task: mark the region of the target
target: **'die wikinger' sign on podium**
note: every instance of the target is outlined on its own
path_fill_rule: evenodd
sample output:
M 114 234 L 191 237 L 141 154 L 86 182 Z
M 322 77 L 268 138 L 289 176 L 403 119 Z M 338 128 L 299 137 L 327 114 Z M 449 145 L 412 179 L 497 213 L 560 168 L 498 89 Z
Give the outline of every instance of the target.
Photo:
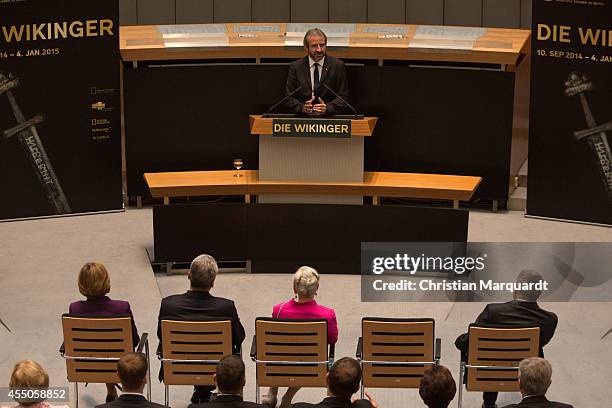
M 275 118 L 272 125 L 272 135 L 278 137 L 320 137 L 347 138 L 351 137 L 351 120 L 343 119 L 327 119 Z
M 377 117 L 369 117 L 354 119 L 332 117 L 328 118 L 296 117 L 269 118 L 258 115 L 250 115 L 250 133 L 259 137 L 259 169 L 258 176 L 260 181 L 301 181 L 330 183 L 363 182 L 364 172 L 364 137 L 371 137 L 377 122 Z M 353 204 L 361 204 L 364 199 L 360 196 L 329 196 L 298 194 L 283 195 L 273 194 L 266 194 L 258 196 L 258 202 L 332 203 Z

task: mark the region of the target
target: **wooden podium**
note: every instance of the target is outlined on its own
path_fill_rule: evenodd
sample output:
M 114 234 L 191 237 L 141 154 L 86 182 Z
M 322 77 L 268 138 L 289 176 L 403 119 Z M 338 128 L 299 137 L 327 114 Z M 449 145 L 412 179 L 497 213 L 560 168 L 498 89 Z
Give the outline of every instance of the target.
M 250 134 L 259 135 L 259 179 L 263 181 L 306 181 L 329 182 L 356 182 L 360 183 L 364 181 L 364 137 L 371 136 L 377 121 L 377 117 L 367 117 L 355 120 L 352 116 L 333 116 L 317 117 L 297 116 L 263 117 L 259 115 L 250 115 Z M 264 194 L 259 196 L 258 201 L 262 203 L 326 203 L 359 204 L 363 203 L 362 196 L 286 195 Z

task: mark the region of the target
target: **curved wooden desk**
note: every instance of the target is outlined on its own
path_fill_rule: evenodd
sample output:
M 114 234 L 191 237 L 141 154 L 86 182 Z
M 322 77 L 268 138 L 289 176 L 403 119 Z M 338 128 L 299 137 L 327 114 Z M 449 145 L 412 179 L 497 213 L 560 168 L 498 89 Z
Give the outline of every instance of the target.
M 260 181 L 256 170 L 241 171 L 242 177 L 234 177 L 235 171 L 231 170 L 214 171 L 145 173 L 144 177 L 153 197 L 164 199 L 164 203 L 168 205 L 170 197 L 217 195 L 243 195 L 247 197 L 251 195 L 268 194 L 308 194 L 353 195 L 370 196 L 374 198 L 374 203 L 378 203 L 378 197 L 394 197 L 452 200 L 457 207 L 459 201 L 469 201 L 482 179 L 479 177 L 429 174 L 379 172 L 364 172 L 364 182 L 360 183 L 274 181 Z

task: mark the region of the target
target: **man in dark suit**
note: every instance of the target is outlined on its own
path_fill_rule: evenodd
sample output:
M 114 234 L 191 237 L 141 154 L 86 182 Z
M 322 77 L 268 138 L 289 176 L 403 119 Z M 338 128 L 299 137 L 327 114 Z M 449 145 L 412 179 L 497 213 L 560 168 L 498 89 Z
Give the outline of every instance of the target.
M 540 308 L 537 301 L 542 291 L 531 290 L 513 291 L 513 301 L 487 305 L 483 311 L 476 320 L 475 325 L 492 325 L 508 327 L 540 327 L 540 356 L 543 357 L 543 348 L 553 337 L 558 321 L 557 316 L 553 313 Z M 523 270 L 518 274 L 516 282 L 520 284 L 534 284 L 544 279 L 538 272 L 531 270 Z M 456 347 L 461 351 L 461 357 L 463 361 L 467 361 L 468 343 L 469 339 L 466 332 L 457 338 L 455 342 Z M 497 392 L 483 392 L 483 408 L 496 408 Z
M 552 368 L 549 362 L 543 358 L 535 357 L 531 357 L 521 361 L 519 365 L 519 385 L 522 396 L 522 401 L 517 404 L 512 404 L 503 408 L 573 408 L 572 405 L 548 400 L 545 395 L 551 383 L 552 372 Z
M 305 403 L 297 403 L 292 405 L 292 408 L 379 408 L 376 400 L 370 395 L 366 393 L 368 400 L 361 399 L 353 402 L 351 400 L 352 395 L 358 391 L 360 386 L 362 372 L 359 363 L 355 360 L 347 356 L 336 361 L 332 366 L 327 375 L 327 397 L 317 404 Z
M 188 275 L 190 282 L 190 290 L 183 294 L 172 295 L 162 299 L 159 313 L 157 333 L 161 345 L 161 320 L 165 319 L 172 320 L 200 320 L 204 318 L 227 318 L 231 319 L 233 353 L 240 353 L 241 345 L 245 337 L 245 332 L 238 315 L 234 302 L 224 298 L 212 296 L 209 291 L 213 288 L 218 269 L 217 263 L 212 256 L 204 254 L 197 257 L 192 261 Z M 206 386 L 196 386 L 191 401 L 195 403 L 208 401 L 213 388 Z M 160 381 L 163 375 L 160 370 Z
M 345 66 L 342 61 L 326 54 L 327 37 L 322 30 L 315 28 L 308 31 L 304 38 L 303 44 L 308 55 L 291 63 L 286 84 L 286 94 L 288 95 L 300 88 L 296 93 L 288 98 L 287 105 L 291 112 L 320 115 L 341 113 L 346 110 L 346 105 L 342 98 L 347 99 L 349 92 Z M 341 98 L 334 95 L 327 87 L 334 90 Z
M 120 358 L 117 365 L 119 378 L 122 386 L 122 393 L 118 399 L 112 402 L 96 406 L 96 408 L 166 408 L 165 406 L 157 403 L 149 402 L 143 394 L 144 388 L 147 382 L 147 368 L 148 364 L 144 354 L 132 352 L 125 355 Z
M 245 370 L 245 365 L 241 358 L 235 355 L 228 355 L 221 359 L 216 368 L 216 373 L 212 376 L 217 385 L 218 393 L 214 399 L 209 402 L 198 404 L 190 404 L 188 408 L 270 408 L 266 406 L 243 400 L 243 389 L 246 383 Z

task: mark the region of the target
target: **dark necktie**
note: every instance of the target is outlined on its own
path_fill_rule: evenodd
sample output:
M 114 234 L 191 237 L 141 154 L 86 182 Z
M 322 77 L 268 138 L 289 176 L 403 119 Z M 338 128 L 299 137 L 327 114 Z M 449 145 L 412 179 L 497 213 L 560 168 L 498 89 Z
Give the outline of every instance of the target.
M 318 90 L 320 82 L 319 71 L 318 66 L 319 68 L 319 64 L 315 62 L 314 67 L 314 76 L 313 74 L 314 79 L 313 90 L 314 94 L 318 96 Z

